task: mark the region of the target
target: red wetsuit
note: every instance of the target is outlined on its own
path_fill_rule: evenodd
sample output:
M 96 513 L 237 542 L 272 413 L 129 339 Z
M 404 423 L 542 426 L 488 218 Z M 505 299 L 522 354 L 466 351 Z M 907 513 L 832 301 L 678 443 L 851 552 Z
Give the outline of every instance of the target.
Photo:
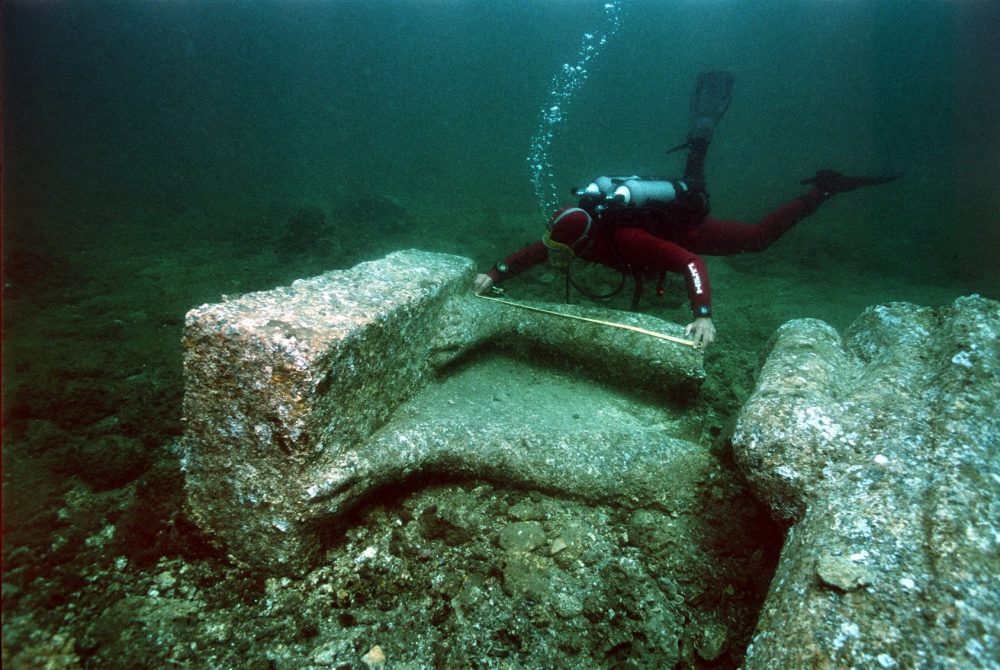
M 629 273 L 653 277 L 665 272 L 677 273 L 685 278 L 690 303 L 695 317 L 711 316 L 711 289 L 707 269 L 699 255 L 729 255 L 763 250 L 804 218 L 814 212 L 827 196 L 821 190 L 814 190 L 779 207 L 755 224 L 707 218 L 698 223 L 673 225 L 659 221 L 653 230 L 621 224 L 615 226 L 610 234 L 601 230 L 602 222 L 595 221 L 589 233 L 589 239 L 575 248 L 578 257 Z M 492 268 L 487 274 L 497 283 L 545 261 L 549 253 L 543 242 L 539 241 L 516 251 Z M 587 217 L 582 210 L 575 210 L 572 214 L 559 219 L 550 232 L 552 239 L 572 245 L 583 233 Z

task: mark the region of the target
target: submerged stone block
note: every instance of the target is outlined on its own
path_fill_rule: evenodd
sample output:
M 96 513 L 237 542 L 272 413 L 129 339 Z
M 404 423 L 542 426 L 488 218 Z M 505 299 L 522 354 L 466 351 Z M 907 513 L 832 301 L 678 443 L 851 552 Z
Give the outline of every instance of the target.
M 995 584 L 1000 565 L 1000 303 L 971 295 L 939 310 L 899 302 L 867 309 L 842 337 L 830 326 L 815 320 L 790 321 L 775 332 L 754 393 L 740 413 L 733 441 L 736 458 L 760 498 L 792 525 L 746 661 L 745 668 L 810 667 L 991 667 L 1000 657 L 1000 593 Z
M 696 477 L 707 462 L 700 450 L 680 439 L 615 430 L 568 433 L 478 420 L 476 413 L 403 409 L 432 376 L 472 350 L 486 347 L 576 365 L 595 378 L 616 380 L 664 394 L 691 392 L 703 379 L 700 351 L 625 331 L 524 310 L 479 299 L 469 292 L 475 265 L 466 258 L 411 250 L 274 289 L 195 308 L 187 316 L 184 338 L 185 379 L 183 460 L 190 516 L 239 561 L 290 573 L 312 567 L 321 550 L 322 529 L 377 487 L 394 484 L 416 473 L 439 472 L 489 478 L 626 504 L 676 504 L 686 496 L 668 476 Z M 681 328 L 644 315 L 614 315 L 634 325 L 679 335 Z M 608 311 L 555 306 L 570 313 L 608 318 Z

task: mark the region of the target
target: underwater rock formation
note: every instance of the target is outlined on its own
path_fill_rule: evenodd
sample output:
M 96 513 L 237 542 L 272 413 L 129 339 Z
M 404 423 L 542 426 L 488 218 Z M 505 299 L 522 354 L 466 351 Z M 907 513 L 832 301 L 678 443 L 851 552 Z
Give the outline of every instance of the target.
M 481 414 L 450 412 L 447 407 L 400 411 L 432 375 L 472 350 L 486 346 L 529 354 L 534 360 L 571 361 L 594 377 L 650 389 L 664 395 L 688 392 L 703 380 L 702 352 L 631 332 L 519 309 L 474 297 L 469 290 L 475 270 L 470 259 L 411 250 L 267 291 L 196 308 L 187 315 L 184 339 L 186 433 L 182 443 L 189 514 L 239 561 L 282 572 L 300 572 L 313 566 L 321 551 L 323 530 L 376 487 L 396 484 L 414 474 L 438 473 L 487 478 L 598 500 L 671 508 L 693 496 L 693 484 L 709 460 L 704 451 L 660 431 L 622 432 L 609 425 L 602 430 L 563 432 L 481 421 Z M 618 321 L 679 336 L 681 328 L 647 316 L 614 314 Z M 608 318 L 607 311 L 555 306 L 570 313 Z
M 778 516 L 792 522 L 774 580 L 746 658 L 746 668 L 809 667 L 993 667 L 1000 655 L 1000 597 L 995 576 L 1000 573 L 1000 303 L 970 295 L 938 310 L 901 302 L 868 308 L 841 337 L 831 326 L 813 319 L 788 322 L 775 333 L 754 394 L 740 413 L 733 441 L 736 458 L 757 493 Z

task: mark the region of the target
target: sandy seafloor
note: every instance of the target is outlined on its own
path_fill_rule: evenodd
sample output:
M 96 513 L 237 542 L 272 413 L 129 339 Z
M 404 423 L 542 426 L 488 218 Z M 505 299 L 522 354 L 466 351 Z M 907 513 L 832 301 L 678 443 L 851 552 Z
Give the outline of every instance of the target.
M 781 533 L 745 489 L 729 458 L 726 437 L 735 412 L 751 390 L 760 352 L 773 329 L 791 318 L 818 317 L 843 330 L 866 306 L 897 299 L 939 306 L 969 292 L 997 296 L 996 276 L 949 278 L 927 267 L 912 253 L 883 251 L 877 264 L 838 239 L 836 229 L 854 214 L 835 200 L 765 253 L 710 261 L 719 340 L 705 355 L 709 380 L 681 411 L 682 432 L 718 457 L 718 469 L 703 484 L 703 514 L 682 516 L 596 506 L 485 482 L 410 482 L 368 501 L 331 545 L 328 562 L 302 580 L 278 579 L 238 568 L 208 544 L 182 515 L 182 480 L 173 448 L 182 433 L 181 331 L 186 310 L 229 294 L 264 289 L 410 247 L 468 255 L 486 268 L 501 254 L 539 235 L 537 216 L 490 207 L 389 202 L 376 192 L 366 221 L 329 219 L 305 240 L 289 237 L 287 223 L 298 206 L 281 204 L 248 215 L 192 210 L 21 211 L 42 225 L 7 230 L 4 275 L 4 666 L 20 668 L 87 667 L 376 667 L 366 653 L 378 644 L 389 667 L 737 667 L 780 549 Z M 466 398 L 481 392 L 484 406 L 504 402 L 504 416 L 545 414 L 544 397 L 517 391 L 533 375 L 518 367 L 505 381 L 502 365 L 486 358 L 463 369 Z M 509 297 L 561 301 L 563 281 L 543 268 L 509 282 Z M 640 309 L 683 324 L 688 310 L 679 279 L 658 300 L 649 289 Z M 586 391 L 590 381 L 550 383 L 554 407 L 608 401 L 604 390 Z M 500 539 L 506 527 L 528 523 L 538 542 L 513 555 Z M 660 408 L 619 403 L 628 414 L 652 422 Z M 886 215 L 873 223 L 886 232 L 898 223 Z M 629 287 L 609 306 L 627 308 Z M 596 286 L 611 275 L 579 275 Z

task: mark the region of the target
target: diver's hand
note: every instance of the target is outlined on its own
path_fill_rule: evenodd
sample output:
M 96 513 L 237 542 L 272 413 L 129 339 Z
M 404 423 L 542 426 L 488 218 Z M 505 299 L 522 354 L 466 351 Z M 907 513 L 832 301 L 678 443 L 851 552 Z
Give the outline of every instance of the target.
M 716 335 L 716 330 L 710 317 L 700 317 L 695 319 L 692 323 L 686 326 L 684 333 L 692 339 L 697 347 L 702 348 L 715 341 Z
M 492 287 L 493 287 L 494 283 L 493 279 L 487 274 L 477 274 L 474 280 L 473 287 L 473 292 L 479 295 L 482 295 L 489 292 Z
M 801 180 L 801 184 L 812 184 L 818 189 L 829 195 L 851 191 L 861 187 L 891 182 L 901 175 L 859 176 L 849 176 L 830 169 L 821 169 L 812 177 Z

